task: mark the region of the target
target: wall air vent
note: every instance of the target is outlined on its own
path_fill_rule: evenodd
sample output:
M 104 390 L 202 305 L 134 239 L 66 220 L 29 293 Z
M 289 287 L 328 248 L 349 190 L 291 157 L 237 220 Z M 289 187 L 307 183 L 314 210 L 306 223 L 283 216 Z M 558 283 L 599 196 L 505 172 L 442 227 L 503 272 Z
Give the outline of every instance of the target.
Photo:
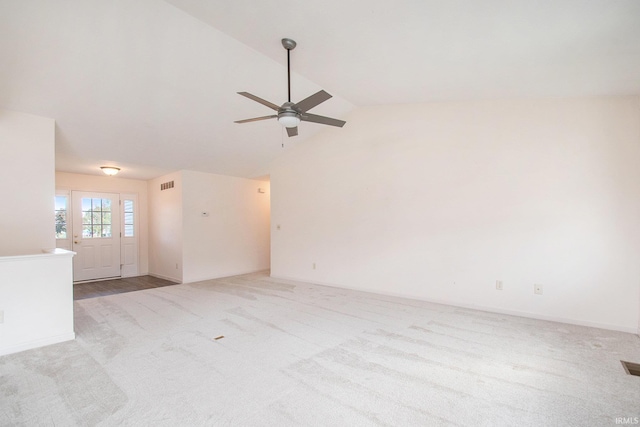
M 168 181 L 170 182 L 162 183 L 161 186 L 161 191 L 169 189 L 174 188 L 174 181 Z

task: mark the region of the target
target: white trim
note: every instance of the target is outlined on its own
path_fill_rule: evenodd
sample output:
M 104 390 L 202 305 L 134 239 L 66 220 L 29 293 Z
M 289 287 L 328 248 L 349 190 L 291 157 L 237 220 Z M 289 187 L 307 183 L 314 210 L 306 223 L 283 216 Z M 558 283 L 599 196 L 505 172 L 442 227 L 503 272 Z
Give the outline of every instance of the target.
M 227 272 L 220 276 L 203 276 L 194 278 L 190 278 L 188 282 L 184 283 L 192 283 L 210 280 L 222 279 L 222 278 L 238 276 L 242 275 L 253 274 L 265 271 L 265 269 L 261 268 L 263 269 L 247 271 L 245 270 L 240 270 L 233 272 Z
M 153 273 L 149 273 L 145 275 L 147 275 L 158 278 L 166 280 L 173 282 L 177 284 L 182 284 L 183 282 L 173 277 L 164 276 L 159 274 Z
M 455 302 L 419 297 L 405 294 L 390 292 L 376 292 L 362 288 L 339 285 L 283 276 L 279 276 L 269 275 L 274 279 L 294 281 L 335 288 L 352 290 L 374 294 L 390 296 L 427 302 L 431 303 L 471 309 L 499 314 L 503 314 L 527 318 L 568 324 L 610 330 L 624 332 L 634 334 L 638 334 L 638 330 L 632 327 L 574 319 L 555 316 L 550 316 L 534 313 L 515 310 L 510 310 L 494 307 L 480 305 L 459 303 Z
M 4 348 L 0 348 L 0 356 L 11 354 L 28 350 L 45 346 L 59 343 L 68 341 L 75 340 L 75 334 L 74 332 L 68 333 L 45 338 L 31 341 L 23 343 L 9 347 Z

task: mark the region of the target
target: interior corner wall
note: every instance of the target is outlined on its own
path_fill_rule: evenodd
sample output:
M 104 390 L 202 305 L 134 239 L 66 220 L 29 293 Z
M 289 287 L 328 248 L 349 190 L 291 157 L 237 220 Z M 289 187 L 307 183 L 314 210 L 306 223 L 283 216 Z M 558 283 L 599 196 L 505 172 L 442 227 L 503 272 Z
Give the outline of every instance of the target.
M 149 274 L 177 282 L 183 282 L 183 248 L 182 187 L 182 172 L 176 172 L 148 181 L 148 216 L 149 238 Z M 171 182 L 175 183 L 172 188 L 161 190 L 161 183 Z
M 0 158 L 4 160 L 0 173 L 0 189 L 3 207 L 0 211 L 0 221 L 2 232 L 0 243 L 0 256 L 21 255 L 40 253 L 44 249 L 55 249 L 54 219 L 53 221 L 55 187 L 55 120 L 14 111 L 0 110 Z
M 191 171 L 182 171 L 183 185 L 183 257 L 184 261 L 183 282 L 191 282 L 252 272 L 268 269 L 270 262 L 270 205 L 269 182 Z M 258 192 L 259 187 L 264 193 Z
M 111 176 L 88 175 L 63 172 L 55 172 L 56 179 L 55 183 L 56 189 L 60 189 L 72 191 L 104 192 L 126 194 L 138 194 L 138 200 L 139 252 L 139 256 L 138 275 L 145 275 L 149 273 L 148 239 L 148 182 L 143 180 L 127 179 Z
M 441 302 L 461 306 L 633 332 L 637 331 L 640 312 L 640 103 L 639 97 L 617 97 L 459 102 L 361 108 L 352 113 L 343 129 L 330 129 L 279 157 L 271 167 L 272 215 L 271 276 Z M 534 294 L 534 283 L 543 285 L 543 295 Z M 502 281 L 504 290 L 496 290 L 496 280 Z

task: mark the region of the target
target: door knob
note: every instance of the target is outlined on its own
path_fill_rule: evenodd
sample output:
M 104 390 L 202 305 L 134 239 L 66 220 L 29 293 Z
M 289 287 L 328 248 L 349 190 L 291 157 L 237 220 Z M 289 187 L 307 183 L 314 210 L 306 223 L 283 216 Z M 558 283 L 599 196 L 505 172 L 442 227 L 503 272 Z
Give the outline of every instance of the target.
M 82 243 L 78 241 L 74 241 L 74 244 L 77 244 Z

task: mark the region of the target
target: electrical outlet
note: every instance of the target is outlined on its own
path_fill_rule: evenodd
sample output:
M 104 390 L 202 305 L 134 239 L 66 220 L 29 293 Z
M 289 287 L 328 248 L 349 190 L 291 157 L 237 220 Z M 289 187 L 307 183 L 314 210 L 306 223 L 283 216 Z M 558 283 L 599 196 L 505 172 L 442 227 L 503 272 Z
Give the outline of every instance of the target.
M 499 280 L 497 280 L 496 283 L 496 290 L 503 290 L 503 282 Z
M 534 284 L 534 294 L 541 295 L 543 294 L 543 286 L 540 284 Z
M 312 265 L 312 269 L 314 269 L 315 271 L 316 267 L 316 263 L 314 262 Z
M 178 269 L 179 269 L 179 265 L 180 264 L 176 263 L 175 268 Z

